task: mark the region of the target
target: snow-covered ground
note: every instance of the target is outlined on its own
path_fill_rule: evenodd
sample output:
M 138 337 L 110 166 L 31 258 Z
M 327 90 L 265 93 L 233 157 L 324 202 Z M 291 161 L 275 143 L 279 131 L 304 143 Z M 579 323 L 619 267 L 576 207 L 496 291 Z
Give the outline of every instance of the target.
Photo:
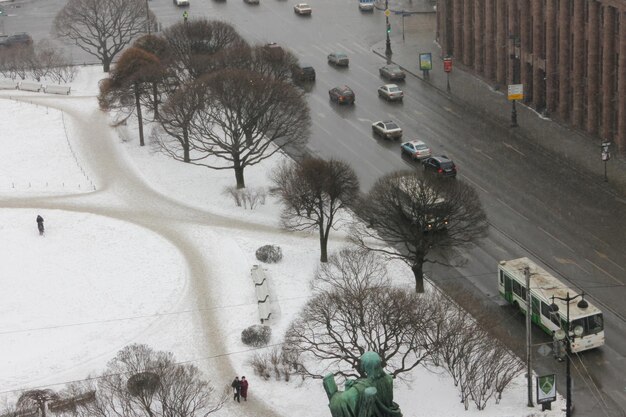
M 215 385 L 228 384 L 235 375 L 245 375 L 250 380 L 249 403 L 229 403 L 217 416 L 330 416 L 321 382 L 294 378 L 291 382 L 259 381 L 247 363 L 253 352 L 239 340 L 242 329 L 259 321 L 250 271 L 258 247 L 269 243 L 282 246 L 284 258 L 279 264 L 266 265 L 276 306 L 272 343 L 279 343 L 290 320 L 308 299 L 308 283 L 318 265 L 319 245 L 316 234 L 288 233 L 278 227 L 279 207 L 271 197 L 254 210 L 237 207 L 223 189 L 235 184 L 232 170 L 214 171 L 177 162 L 152 151 L 149 146 L 140 148 L 132 127 L 109 132 L 98 127 L 105 116 L 98 111 L 95 95 L 101 67 L 84 67 L 72 86 L 73 96 L 55 97 L 17 92 L 0 92 L 0 106 L 0 114 L 8 115 L 0 120 L 0 290 L 0 398 L 14 399 L 21 389 L 46 386 L 59 390 L 68 381 L 79 380 L 101 371 L 118 350 L 130 343 L 147 343 L 156 349 L 172 351 L 179 361 L 193 361 Z M 563 400 L 554 404 L 551 413 L 526 407 L 525 378 L 516 379 L 497 406 L 492 400 L 484 411 L 465 410 L 449 376 L 418 367 L 407 382 L 396 382 L 395 397 L 406 417 L 467 416 L 501 417 L 562 416 Z M 268 185 L 267 172 L 284 157 L 280 156 L 245 171 L 248 188 L 261 188 Z M 400 263 L 389 264 L 397 284 L 411 286 L 412 272 Z M 45 217 L 46 236 L 38 236 L 35 219 L 38 213 Z M 346 244 L 342 233 L 333 234 L 330 249 L 335 250 Z M 103 166 L 128 167 L 101 172 Z

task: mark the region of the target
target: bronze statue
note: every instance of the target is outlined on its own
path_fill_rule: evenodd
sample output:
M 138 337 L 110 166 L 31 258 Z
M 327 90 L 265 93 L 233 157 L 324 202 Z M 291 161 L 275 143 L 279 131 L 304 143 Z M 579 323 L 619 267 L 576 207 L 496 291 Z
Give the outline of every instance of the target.
M 399 407 L 393 400 L 393 378 L 383 370 L 380 356 L 374 352 L 365 352 L 360 359 L 361 365 L 367 377 L 346 381 L 344 391 L 338 391 L 333 374 L 327 374 L 323 381 L 324 387 L 329 399 L 329 406 L 332 417 L 403 417 Z

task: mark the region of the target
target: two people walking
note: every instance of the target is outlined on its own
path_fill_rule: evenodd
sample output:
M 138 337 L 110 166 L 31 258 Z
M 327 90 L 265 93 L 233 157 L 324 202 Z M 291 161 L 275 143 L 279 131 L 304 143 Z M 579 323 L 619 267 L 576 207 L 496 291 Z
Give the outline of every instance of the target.
M 244 376 L 241 377 L 241 381 L 237 375 L 231 384 L 234 391 L 234 395 L 233 399 L 238 402 L 240 402 L 240 398 L 243 398 L 245 402 L 247 400 L 248 382 Z

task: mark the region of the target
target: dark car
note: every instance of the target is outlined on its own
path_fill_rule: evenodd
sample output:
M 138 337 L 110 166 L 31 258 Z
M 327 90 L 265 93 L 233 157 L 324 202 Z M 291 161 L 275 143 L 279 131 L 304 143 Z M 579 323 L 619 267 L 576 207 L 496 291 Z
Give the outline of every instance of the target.
M 345 86 L 339 86 L 329 90 L 329 94 L 330 100 L 338 103 L 339 104 L 354 104 L 355 99 L 355 95 L 353 91 L 349 87 L 344 85 Z
M 444 155 L 440 156 L 435 156 L 427 158 L 423 160 L 424 172 L 435 175 L 445 177 L 456 177 L 457 173 L 456 167 L 453 161 Z
M 380 68 L 379 71 L 380 76 L 389 80 L 398 80 L 402 81 L 405 80 L 406 75 L 404 71 L 397 65 L 387 65 Z
M 292 77 L 294 81 L 298 82 L 311 81 L 315 81 L 316 77 L 315 69 L 311 65 L 305 64 L 298 65 L 294 65 L 292 68 Z
M 17 33 L 12 35 L 4 36 L 0 37 L 0 46 L 6 47 L 21 46 L 30 46 L 33 44 L 33 40 L 31 36 L 27 33 Z

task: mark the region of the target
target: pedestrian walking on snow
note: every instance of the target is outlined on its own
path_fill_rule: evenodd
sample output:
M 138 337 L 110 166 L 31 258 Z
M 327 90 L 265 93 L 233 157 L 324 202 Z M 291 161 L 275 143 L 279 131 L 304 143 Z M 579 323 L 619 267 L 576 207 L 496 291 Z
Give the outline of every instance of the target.
M 234 395 L 233 399 L 237 401 L 238 402 L 240 402 L 241 382 L 239 379 L 239 377 L 235 377 L 235 378 L 231 384 L 231 386 L 234 390 Z
M 240 388 L 241 397 L 243 397 L 244 401 L 247 401 L 248 382 L 245 376 L 242 376 L 240 383 L 241 389 Z
M 37 225 L 38 225 L 38 229 L 40 236 L 43 236 L 44 234 L 44 220 L 42 216 L 38 215 L 36 219 Z

